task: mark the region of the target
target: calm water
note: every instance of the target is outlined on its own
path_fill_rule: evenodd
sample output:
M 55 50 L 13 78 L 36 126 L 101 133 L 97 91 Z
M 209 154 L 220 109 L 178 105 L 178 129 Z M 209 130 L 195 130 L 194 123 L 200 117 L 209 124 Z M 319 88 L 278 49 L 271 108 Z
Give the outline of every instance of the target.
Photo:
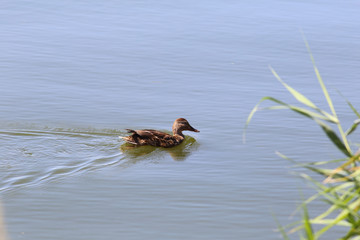
M 242 143 L 241 134 L 248 113 L 262 96 L 269 95 L 285 100 L 294 101 L 270 73 L 268 66 L 273 66 L 285 80 L 321 106 L 325 105 L 299 30 L 303 30 L 308 39 L 320 70 L 335 101 L 343 122 L 349 125 L 354 118 L 336 91 L 340 91 L 357 106 L 359 95 L 360 24 L 358 12 L 360 5 L 357 1 L 228 1 L 53 1 L 4 1 L 0 10 L 0 190 L 9 235 L 11 239 L 211 239 L 282 239 L 276 229 L 273 214 L 284 224 L 297 219 L 290 216 L 296 207 L 302 192 L 312 192 L 291 173 L 290 164 L 274 155 L 277 150 L 303 162 L 340 157 L 317 127 L 289 112 L 259 112 L 248 129 L 247 144 Z M 169 130 L 177 117 L 185 117 L 200 133 L 189 133 L 185 143 L 179 147 L 167 150 L 148 147 L 128 150 L 117 136 L 125 134 L 124 128 L 150 128 Z

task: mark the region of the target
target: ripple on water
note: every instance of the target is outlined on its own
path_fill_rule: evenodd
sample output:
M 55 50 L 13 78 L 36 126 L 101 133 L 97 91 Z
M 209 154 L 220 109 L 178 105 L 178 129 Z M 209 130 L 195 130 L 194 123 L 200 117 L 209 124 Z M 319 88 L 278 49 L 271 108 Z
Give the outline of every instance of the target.
M 74 130 L 56 129 L 34 130 L 17 130 L 6 130 L 0 131 L 0 147 L 1 165 L 0 172 L 1 176 L 0 191 L 13 190 L 17 188 L 41 183 L 47 181 L 111 165 L 117 164 L 124 160 L 124 156 L 118 148 L 120 143 L 117 137 L 121 132 L 114 130 Z
M 0 131 L 0 155 L 3 160 L 0 164 L 1 183 L 0 184 L 0 192 L 15 190 L 18 188 L 39 184 L 48 181 L 114 165 L 118 165 L 125 167 L 144 159 L 158 159 L 168 156 L 177 161 L 185 160 L 192 152 L 198 148 L 198 144 L 194 138 L 187 136 L 184 142 L 180 145 L 176 147 L 167 149 L 151 147 L 153 146 L 134 147 L 119 140 L 118 136 L 126 134 L 120 131 L 107 129 L 103 130 L 83 130 L 48 129 L 44 130 L 12 130 Z

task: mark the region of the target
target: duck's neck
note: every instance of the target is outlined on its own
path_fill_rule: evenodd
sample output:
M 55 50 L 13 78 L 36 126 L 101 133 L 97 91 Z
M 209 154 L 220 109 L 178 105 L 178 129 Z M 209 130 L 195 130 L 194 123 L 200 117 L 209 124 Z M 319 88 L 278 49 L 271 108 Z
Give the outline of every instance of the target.
M 184 136 L 181 129 L 177 128 L 173 128 L 173 136 L 181 136 L 179 137 L 184 138 Z

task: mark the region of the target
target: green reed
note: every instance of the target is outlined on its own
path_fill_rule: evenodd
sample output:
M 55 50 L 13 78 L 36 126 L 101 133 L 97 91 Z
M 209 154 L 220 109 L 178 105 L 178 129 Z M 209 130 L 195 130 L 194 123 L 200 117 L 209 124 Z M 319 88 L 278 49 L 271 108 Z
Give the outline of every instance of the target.
M 289 239 L 291 233 L 298 232 L 301 239 L 310 239 L 314 240 L 319 239 L 325 233 L 335 226 L 342 227 L 344 233 L 342 239 L 360 240 L 360 167 L 359 163 L 360 157 L 360 150 L 354 154 L 351 149 L 348 138 L 349 135 L 355 131 L 360 122 L 360 114 L 348 100 L 347 103 L 355 115 L 356 121 L 345 131 L 339 120 L 332 101 L 322 78 L 316 65 L 308 43 L 304 37 L 305 43 L 309 53 L 317 79 L 321 87 L 323 94 L 330 109 L 330 113 L 318 107 L 310 100 L 302 94 L 284 82 L 271 66 L 270 68 L 271 72 L 277 79 L 292 95 L 300 104 L 300 106 L 291 105 L 272 97 L 263 97 L 250 113 L 245 125 L 244 138 L 245 140 L 245 131 L 255 113 L 260 110 L 259 105 L 265 101 L 270 101 L 277 104 L 266 109 L 272 110 L 281 109 L 288 109 L 297 113 L 301 116 L 311 119 L 318 124 L 328 138 L 340 152 L 344 154 L 344 157 L 340 159 L 304 164 L 298 163 L 279 152 L 278 154 L 283 158 L 291 161 L 298 166 L 322 176 L 324 181 L 320 182 L 311 177 L 305 172 L 298 173 L 301 177 L 311 183 L 318 192 L 302 202 L 298 210 L 303 210 L 302 219 L 285 227 L 278 225 L 280 231 L 284 239 Z M 310 217 L 311 213 L 308 210 L 308 204 L 316 199 L 324 201 L 327 205 L 327 210 L 314 217 Z M 334 169 L 328 167 L 328 165 L 336 163 L 340 166 Z

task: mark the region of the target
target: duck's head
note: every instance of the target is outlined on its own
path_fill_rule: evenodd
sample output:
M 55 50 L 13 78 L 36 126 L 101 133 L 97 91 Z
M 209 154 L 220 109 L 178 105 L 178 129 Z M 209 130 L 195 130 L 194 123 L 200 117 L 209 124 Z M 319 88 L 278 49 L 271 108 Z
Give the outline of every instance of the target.
M 177 118 L 179 119 L 176 119 L 173 125 L 172 129 L 174 134 L 178 134 L 182 135 L 181 132 L 183 131 L 187 131 L 200 132 L 200 131 L 192 127 L 186 119 L 182 118 Z

